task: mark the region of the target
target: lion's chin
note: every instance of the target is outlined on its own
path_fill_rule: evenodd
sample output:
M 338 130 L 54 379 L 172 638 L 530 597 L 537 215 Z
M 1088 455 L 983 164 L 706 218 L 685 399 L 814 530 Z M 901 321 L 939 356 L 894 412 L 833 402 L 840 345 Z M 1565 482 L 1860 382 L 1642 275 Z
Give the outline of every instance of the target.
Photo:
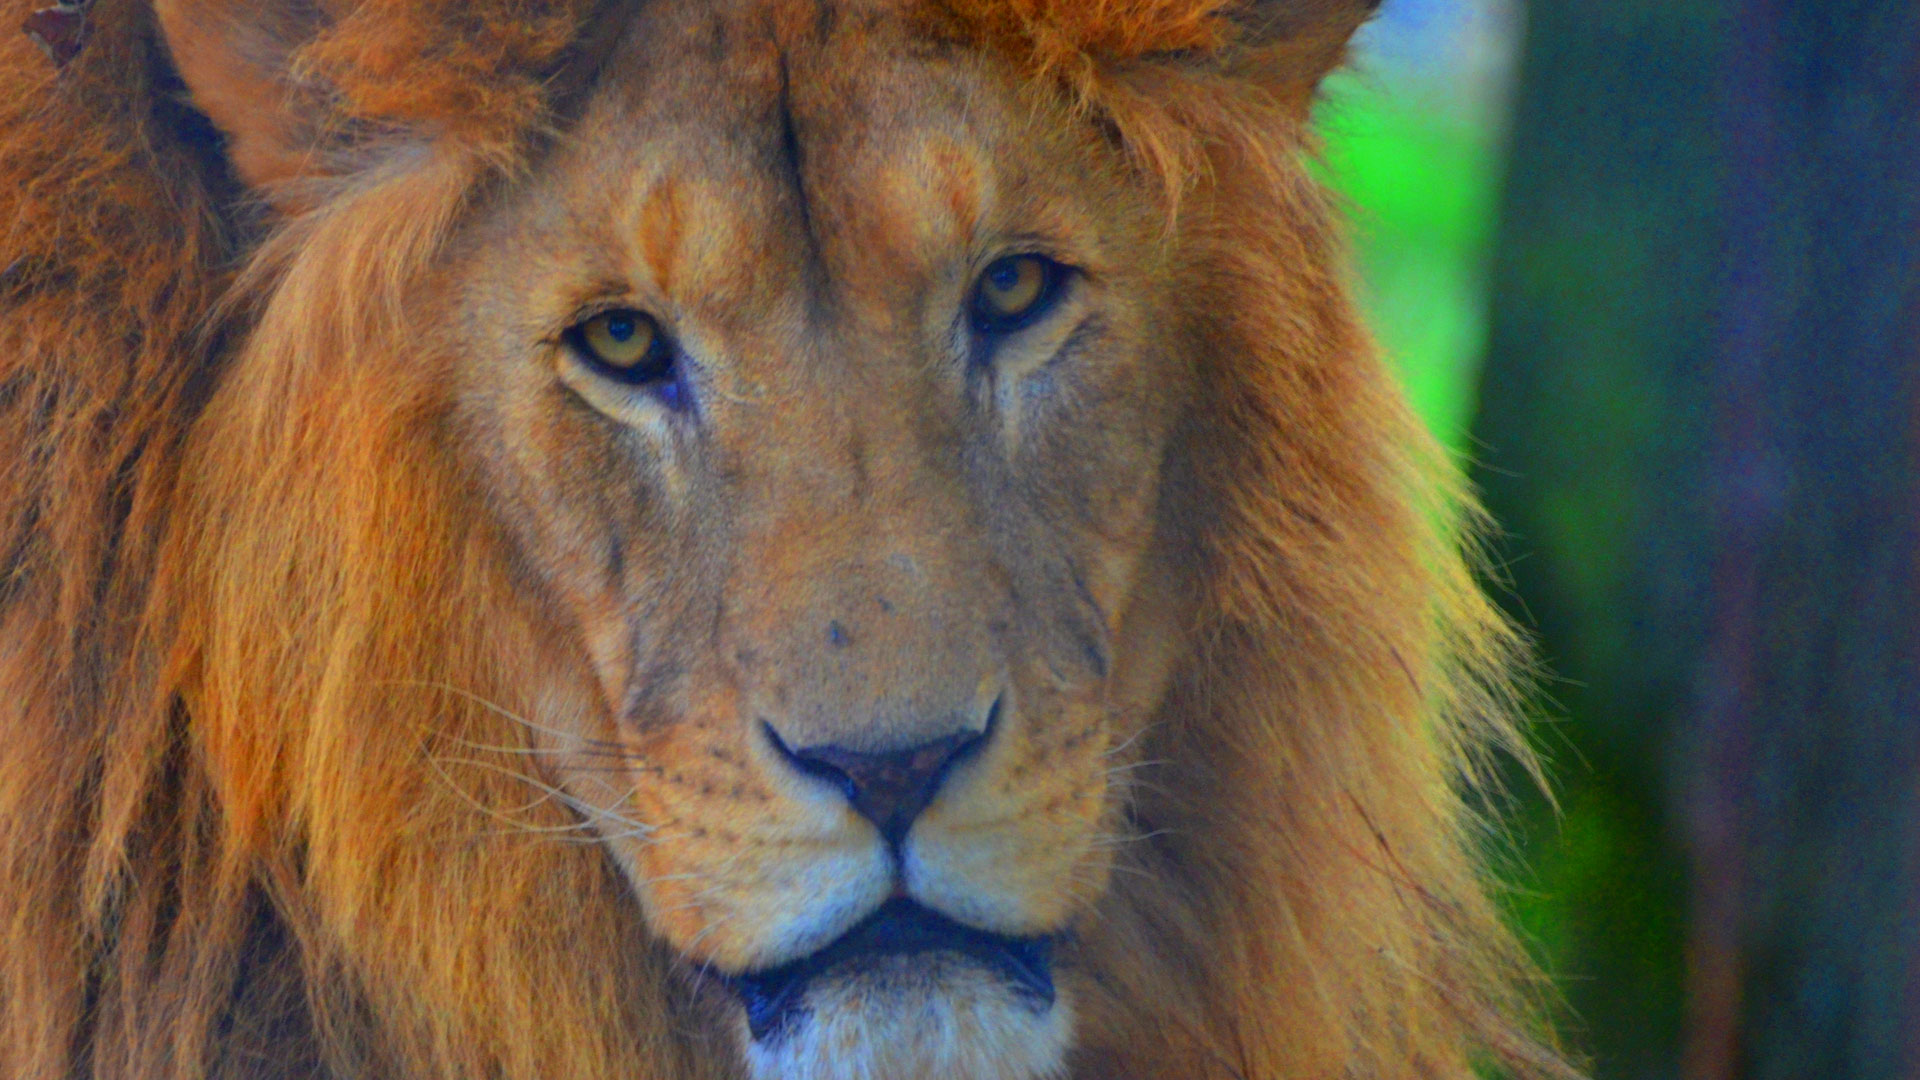
M 756 1040 L 741 1022 L 749 1071 L 754 1080 L 918 1080 L 932 1076 L 948 1080 L 1033 1080 L 1061 1076 L 1071 1033 L 1071 1005 L 1064 994 L 1040 1003 L 996 974 L 955 953 L 924 953 L 881 958 L 852 970 L 814 980 L 805 990 L 805 1018 L 770 1038 Z

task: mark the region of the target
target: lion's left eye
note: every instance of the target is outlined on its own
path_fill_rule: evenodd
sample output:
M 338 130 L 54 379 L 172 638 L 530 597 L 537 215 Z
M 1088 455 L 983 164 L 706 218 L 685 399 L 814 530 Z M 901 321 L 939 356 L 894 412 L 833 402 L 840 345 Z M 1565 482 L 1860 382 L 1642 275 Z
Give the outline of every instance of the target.
M 633 309 L 617 309 L 595 315 L 566 330 L 564 340 L 581 365 L 597 378 L 648 391 L 670 408 L 681 409 L 690 404 L 677 345 L 653 317 Z
M 1035 322 L 1055 305 L 1069 271 L 1064 265 L 1040 255 L 1025 254 L 1003 257 L 988 266 L 976 284 L 971 305 L 970 316 L 975 329 L 983 334 L 998 335 L 1013 333 Z
M 669 341 L 651 317 L 638 311 L 620 309 L 599 314 L 571 328 L 568 337 L 575 349 L 599 373 L 620 382 L 639 384 L 659 381 L 672 375 L 672 353 Z

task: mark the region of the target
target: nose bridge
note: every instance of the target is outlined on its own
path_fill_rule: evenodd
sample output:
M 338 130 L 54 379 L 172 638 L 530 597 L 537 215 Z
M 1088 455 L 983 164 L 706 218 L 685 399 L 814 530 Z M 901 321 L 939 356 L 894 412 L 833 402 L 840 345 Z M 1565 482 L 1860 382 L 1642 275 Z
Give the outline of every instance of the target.
M 980 726 L 1000 687 L 991 627 L 1005 602 L 1003 580 L 970 517 L 974 512 L 957 470 L 945 468 L 922 431 L 906 420 L 913 404 L 900 396 L 842 392 L 833 405 L 816 401 L 787 415 L 779 438 L 788 445 L 781 465 L 760 477 L 740 532 L 729 613 L 746 690 L 761 717 L 794 746 L 832 745 L 877 752 L 912 747 Z

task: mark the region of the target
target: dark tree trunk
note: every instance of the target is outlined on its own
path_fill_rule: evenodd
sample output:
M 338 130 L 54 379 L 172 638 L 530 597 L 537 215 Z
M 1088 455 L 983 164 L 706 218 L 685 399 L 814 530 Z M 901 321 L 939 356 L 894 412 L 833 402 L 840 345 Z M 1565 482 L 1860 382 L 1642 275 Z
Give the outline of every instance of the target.
M 1484 491 L 1507 529 L 1516 593 L 1540 631 L 1576 755 L 1562 753 L 1568 824 L 1536 837 L 1543 854 L 1572 839 L 1592 846 L 1581 874 L 1556 881 L 1546 853 L 1543 887 L 1562 893 L 1539 921 L 1605 1077 L 1887 1077 L 1920 1075 L 1920 464 L 1920 5 L 1907 0 L 1621 0 L 1602 6 L 1535 0 L 1495 279 L 1496 313 L 1479 426 Z M 1687 1008 L 1673 1000 L 1682 975 L 1657 960 L 1675 936 L 1658 912 L 1684 880 Z M 1563 886 L 1607 881 L 1608 896 L 1565 895 Z
M 1727 268 L 1716 344 L 1712 438 L 1714 571 L 1709 632 L 1684 774 L 1695 874 L 1688 1074 L 1697 1078 L 1913 1076 L 1920 1063 L 1920 715 L 1920 209 L 1920 7 L 1911 3 L 1744 0 L 1727 81 L 1730 186 Z

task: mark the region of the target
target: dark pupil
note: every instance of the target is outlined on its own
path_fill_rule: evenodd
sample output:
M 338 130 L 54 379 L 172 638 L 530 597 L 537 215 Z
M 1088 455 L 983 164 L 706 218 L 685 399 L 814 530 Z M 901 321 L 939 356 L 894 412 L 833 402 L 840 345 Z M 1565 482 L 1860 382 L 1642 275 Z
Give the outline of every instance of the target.
M 992 284 L 997 290 L 1004 291 L 1010 290 L 1019 283 L 1021 275 L 1021 267 L 1017 261 L 1005 261 L 990 268 L 989 275 Z
M 631 339 L 637 331 L 637 321 L 631 317 L 623 316 L 608 317 L 605 328 L 609 337 L 618 342 L 625 342 Z

